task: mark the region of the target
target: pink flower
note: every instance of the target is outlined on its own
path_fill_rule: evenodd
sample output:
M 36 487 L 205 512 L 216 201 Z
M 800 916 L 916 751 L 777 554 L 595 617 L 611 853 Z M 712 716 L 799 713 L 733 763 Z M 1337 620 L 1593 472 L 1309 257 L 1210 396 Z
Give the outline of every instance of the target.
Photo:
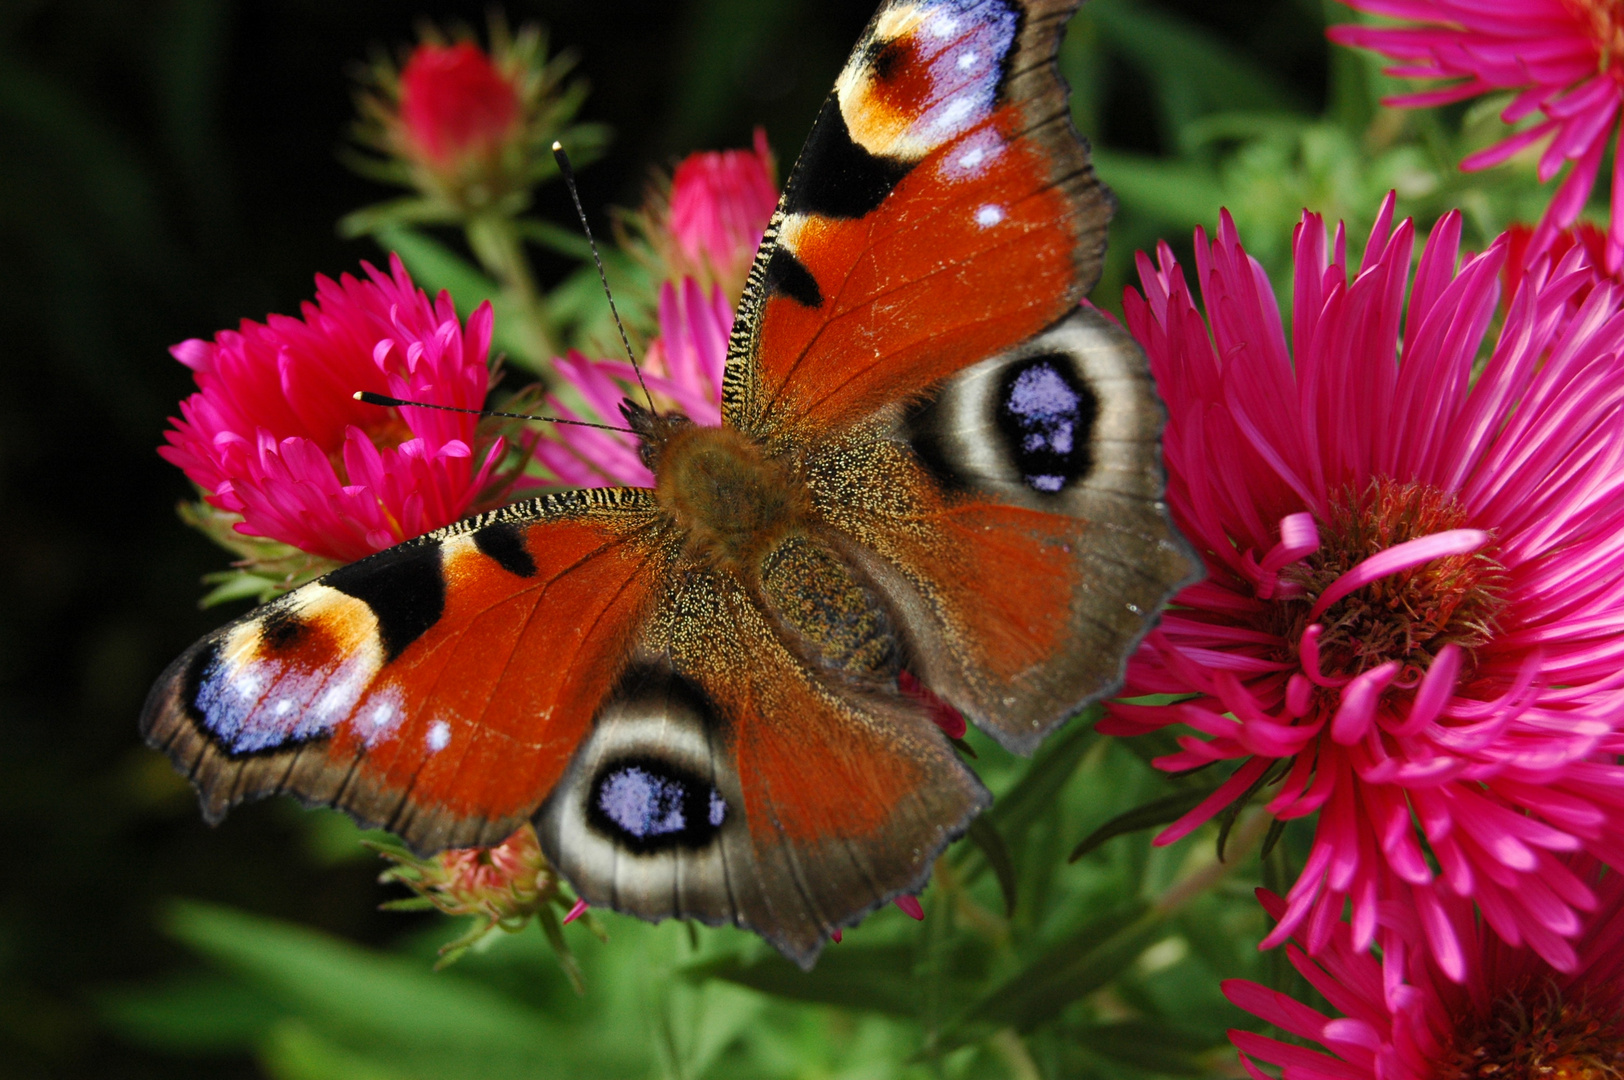
M 194 370 L 199 390 L 184 401 L 159 453 L 204 489 L 208 503 L 243 516 L 237 532 L 272 538 L 324 557 L 349 562 L 461 518 L 504 450 L 503 440 L 479 441 L 474 416 L 422 408 L 385 409 L 352 400 L 358 390 L 465 408 L 482 408 L 490 376 L 487 360 L 493 317 L 487 303 L 473 313 L 464 332 L 446 292 L 433 302 L 414 286 L 399 258 L 391 255 L 390 276 L 363 262 L 367 281 L 345 275 L 337 282 L 318 274 L 316 301 L 302 305 L 301 319 L 271 314 L 263 325 L 245 319 L 237 331 L 221 331 L 212 343 L 193 338 L 172 348 L 173 356 Z
M 701 425 L 720 425 L 721 382 L 733 312 L 719 287 L 713 285 L 708 295 L 694 279 L 686 278 L 678 286 L 666 281 L 661 287 L 659 305 L 660 335 L 652 342 L 642 362 L 644 381 L 662 411 L 678 410 Z M 561 483 L 579 486 L 622 484 L 651 487 L 655 480 L 638 456 L 638 440 L 632 434 L 568 425 L 555 425 L 555 439 L 539 442 L 535 455 Z M 555 372 L 573 387 L 589 411 L 577 412 L 553 395 L 548 399 L 555 414 L 563 418 L 624 427 L 618 405 L 627 398 L 643 402 L 632 365 L 623 361 L 589 359 L 574 351 L 555 362 Z
M 1169 844 L 1254 790 L 1273 789 L 1267 809 L 1280 820 L 1319 814 L 1312 848 L 1268 947 L 1301 932 L 1311 954 L 1321 950 L 1349 900 L 1354 945 L 1369 947 L 1393 899 L 1414 910 L 1446 975 L 1465 978 L 1466 950 L 1445 914 L 1452 899 L 1474 898 L 1489 928 L 1567 971 L 1592 891 L 1557 855 L 1583 848 L 1624 867 L 1624 770 L 1614 763 L 1624 704 L 1624 324 L 1618 285 L 1597 278 L 1576 251 L 1558 267 L 1543 259 L 1530 269 L 1484 365 L 1474 367 L 1495 314 L 1506 240 L 1458 266 L 1459 214 L 1437 223 L 1411 282 L 1412 223 L 1393 226 L 1390 195 L 1350 283 L 1341 228 L 1328 248 L 1321 219 L 1306 213 L 1297 232 L 1290 352 L 1267 276 L 1246 254 L 1226 213 L 1216 244 L 1196 233 L 1197 274 L 1211 326 L 1202 319 L 1169 248 L 1139 262 L 1145 295 L 1125 294 L 1126 321 L 1147 352 L 1170 415 L 1164 442 L 1173 517 L 1205 559 L 1209 580 L 1186 589 L 1131 662 L 1124 695 L 1173 694 L 1185 699 L 1165 705 L 1114 704 L 1100 731 L 1131 736 L 1182 723 L 1181 751 L 1157 762 L 1171 772 L 1232 760 L 1239 766 L 1203 803 L 1157 838 Z
M 513 80 L 498 71 L 488 55 L 470 41 L 448 46 L 426 41 L 415 48 L 400 75 L 398 116 L 401 146 L 405 155 L 433 169 L 456 171 L 469 162 L 492 157 L 517 133 L 522 119 L 522 102 Z
M 679 275 L 688 274 L 721 283 L 734 301 L 778 201 L 773 162 L 763 129 L 755 130 L 753 149 L 693 153 L 678 165 L 673 177 L 669 208 L 664 225 L 677 247 L 670 260 Z
M 1391 98 L 1388 104 L 1417 107 L 1441 104 L 1504 90 L 1518 91 L 1500 115 L 1510 125 L 1537 115 L 1538 122 L 1463 160 L 1462 169 L 1476 170 L 1499 164 L 1530 145 L 1547 140 L 1538 166 L 1541 182 L 1550 181 L 1566 162 L 1574 162 L 1540 225 L 1532 250 L 1542 252 L 1557 231 L 1573 224 L 1592 190 L 1624 99 L 1624 11 L 1615 0 L 1521 0 L 1515 3 L 1487 4 L 1477 0 L 1343 0 L 1357 10 L 1413 22 L 1404 27 L 1336 26 L 1328 34 L 1337 43 L 1376 51 L 1400 62 L 1387 72 L 1410 78 L 1459 80 L 1444 88 Z M 1612 191 L 1612 223 L 1607 248 L 1607 267 L 1616 272 L 1624 260 L 1624 153 L 1616 153 Z
M 1558 263 L 1573 249 L 1581 248 L 1587 261 L 1599 271 L 1605 264 L 1606 235 L 1590 222 L 1581 222 L 1571 228 L 1555 233 L 1542 253 L 1531 248 L 1535 228 L 1522 223 L 1512 223 L 1505 232 L 1508 241 L 1506 261 L 1502 273 L 1502 310 L 1506 310 L 1530 265 L 1542 256 L 1548 256 L 1551 261 Z M 1588 295 L 1588 287 L 1575 292 L 1570 303 L 1577 307 Z M 1610 275 L 1616 283 L 1623 283 L 1620 273 Z
M 1323 1051 L 1243 1031 L 1229 1032 L 1253 1080 L 1269 1080 L 1253 1058 L 1283 1067 L 1283 1080 L 1525 1080 L 1605 1080 L 1624 1074 L 1624 881 L 1618 873 L 1597 874 L 1594 861 L 1581 857 L 1561 862 L 1565 872 L 1594 892 L 1599 906 L 1577 939 L 1577 959 L 1566 969 L 1555 968 L 1533 951 L 1504 944 L 1480 925 L 1469 903 L 1456 899 L 1443 902 L 1438 915 L 1463 950 L 1464 981 L 1441 969 L 1426 950 L 1409 950 L 1406 960 L 1407 980 L 1400 983 L 1355 941 L 1347 923 L 1336 922 L 1317 958 L 1288 945 L 1289 961 L 1340 1015 L 1329 1016 L 1286 995 L 1245 980 L 1226 980 L 1222 989 L 1232 1003 Z M 1411 941 L 1429 931 L 1405 911 L 1404 936 Z M 1277 896 L 1259 892 L 1268 912 L 1279 918 L 1286 906 Z
M 383 881 L 402 883 L 449 915 L 472 915 L 493 926 L 504 923 L 524 923 L 530 915 L 554 900 L 558 893 L 559 878 L 541 851 L 534 828 L 527 823 L 502 843 L 488 847 L 449 849 L 427 858 L 419 858 L 403 850 L 380 849 L 396 866 L 384 874 Z

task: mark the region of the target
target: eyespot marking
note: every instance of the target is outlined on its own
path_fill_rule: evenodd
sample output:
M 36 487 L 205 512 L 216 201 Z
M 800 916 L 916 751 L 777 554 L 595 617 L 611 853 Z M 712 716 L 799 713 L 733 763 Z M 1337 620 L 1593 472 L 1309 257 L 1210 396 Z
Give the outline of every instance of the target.
M 1088 441 L 1099 406 L 1092 392 L 1076 378 L 1064 356 L 1039 356 L 1010 367 L 1004 374 L 997 402 L 996 424 L 1005 437 L 1023 482 L 1034 490 L 1052 495 L 1087 474 L 1091 466 Z
M 726 800 L 712 783 L 671 762 L 648 756 L 619 759 L 601 768 L 588 789 L 586 819 L 598 832 L 633 852 L 646 853 L 679 846 L 693 848 L 705 846 L 715 837 L 729 814 Z

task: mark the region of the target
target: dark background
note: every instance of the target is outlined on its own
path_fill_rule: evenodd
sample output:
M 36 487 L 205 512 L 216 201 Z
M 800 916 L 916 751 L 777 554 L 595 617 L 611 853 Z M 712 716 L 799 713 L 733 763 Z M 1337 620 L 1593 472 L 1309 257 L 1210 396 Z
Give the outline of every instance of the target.
M 227 613 L 198 611 L 199 577 L 226 558 L 176 519 L 174 505 L 189 494 L 181 474 L 155 455 L 166 418 L 192 386 L 166 347 L 272 311 L 290 312 L 312 292 L 313 273 L 338 274 L 380 254 L 368 241 L 341 241 L 333 225 L 344 212 L 391 194 L 339 164 L 351 113 L 352 71 L 371 51 L 413 41 L 419 17 L 483 26 L 486 4 L 355 0 L 0 0 L 0 516 L 5 538 L 0 567 L 0 769 L 0 1074 L 18 1077 L 254 1076 L 248 1059 L 165 1059 L 121 1042 L 97 1021 L 100 990 L 153 977 L 181 960 L 157 928 L 156 911 L 171 896 L 211 899 L 382 943 L 403 932 L 408 917 L 377 912 L 376 863 L 320 858 L 296 809 L 281 802 L 242 808 L 218 831 L 202 825 L 188 791 L 136 735 L 136 716 L 147 688 L 164 664 Z M 540 18 L 557 46 L 575 49 L 593 91 L 582 116 L 616 129 L 609 157 L 582 173 L 585 201 L 601 226 L 607 205 L 637 205 L 651 171 L 691 149 L 747 144 L 751 125 L 764 123 L 785 169 L 873 0 L 544 1 L 506 5 L 512 23 Z M 1158 0 L 1153 6 L 1201 24 L 1317 102 L 1323 98 L 1324 62 L 1315 0 Z M 1151 154 L 1164 149 L 1139 74 L 1110 70 L 1098 141 Z M 545 192 L 542 211 L 568 222 L 561 192 Z

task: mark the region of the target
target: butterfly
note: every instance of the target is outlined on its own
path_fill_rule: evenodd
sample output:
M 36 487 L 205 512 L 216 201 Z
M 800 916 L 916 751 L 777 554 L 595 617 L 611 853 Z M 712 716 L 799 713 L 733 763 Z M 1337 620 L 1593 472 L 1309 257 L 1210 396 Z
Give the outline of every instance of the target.
M 239 802 L 284 791 L 394 833 L 419 852 L 496 843 L 532 821 L 545 854 L 586 902 L 653 920 L 674 917 L 747 927 L 808 968 L 831 935 L 896 896 L 922 889 L 936 857 L 991 799 L 901 679 L 913 676 L 1011 751 L 1030 753 L 1047 733 L 1119 685 L 1125 660 L 1167 599 L 1200 571 L 1165 512 L 1159 442 L 1163 413 L 1140 349 L 1114 322 L 1078 303 L 1098 278 L 1112 202 L 1071 123 L 1055 56 L 1075 0 L 887 0 L 869 23 L 812 127 L 748 276 L 729 344 L 719 428 L 624 404 L 655 487 L 560 490 L 461 522 L 336 570 L 241 617 L 198 642 L 163 673 L 144 707 L 143 734 L 192 780 L 211 823 Z

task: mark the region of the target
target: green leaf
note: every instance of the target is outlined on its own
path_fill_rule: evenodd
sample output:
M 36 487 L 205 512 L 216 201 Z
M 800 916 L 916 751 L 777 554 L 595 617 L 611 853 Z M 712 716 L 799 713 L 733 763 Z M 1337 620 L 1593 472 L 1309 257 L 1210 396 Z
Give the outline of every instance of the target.
M 1068 861 L 1075 862 L 1112 838 L 1175 821 L 1191 810 L 1216 789 L 1218 785 L 1175 792 L 1120 813 L 1097 828 L 1081 841 L 1072 851 Z
M 844 943 L 827 946 L 811 973 L 805 971 L 776 953 L 764 953 L 751 960 L 735 953 L 679 969 L 680 974 L 692 980 L 721 979 L 780 998 L 866 1010 L 910 1018 L 916 1013 L 920 987 L 913 975 L 914 951 L 911 945 L 856 945 Z
M 517 219 L 513 223 L 516 232 L 524 239 L 560 254 L 583 260 L 591 260 L 591 246 L 580 230 L 566 228 L 544 220 L 536 219 Z
M 1007 1025 L 1028 1032 L 1058 1016 L 1070 1003 L 1097 991 L 1121 975 L 1146 949 L 1166 933 L 1166 914 L 1141 902 L 1093 920 L 1048 950 L 989 992 L 946 1029 L 940 1048 L 946 1050 L 972 1040 L 976 1032 Z
M 1006 916 L 1013 916 L 1017 901 L 1017 872 L 1010 854 L 1000 833 L 984 814 L 972 820 L 968 833 L 970 839 L 982 853 L 997 879 L 1005 901 Z
M 406 1044 L 488 1050 L 540 1051 L 549 1042 L 549 1019 L 481 985 L 450 974 L 433 974 L 415 961 L 372 952 L 311 930 L 230 909 L 185 901 L 171 907 L 166 920 L 168 932 L 191 947 L 246 978 L 252 987 L 302 1014 L 320 1018 L 323 1026 Z
M 1071 1039 L 1094 1053 L 1120 1063 L 1157 1073 L 1175 1076 L 1204 1076 L 1210 1074 L 1202 1057 L 1217 1048 L 1209 1037 L 1162 1022 L 1129 1020 L 1110 1024 L 1085 1024 L 1067 1028 L 1065 1034 Z
M 1224 190 L 1217 172 L 1203 166 L 1102 149 L 1094 151 L 1093 162 L 1100 176 L 1115 193 L 1124 211 L 1150 216 L 1179 229 L 1215 222 L 1224 203 Z
M 1107 46 L 1127 58 L 1153 84 L 1169 135 L 1183 148 L 1185 126 L 1217 109 L 1304 112 L 1304 102 L 1270 70 L 1256 64 L 1204 29 L 1143 4 L 1117 0 L 1095 0 L 1088 9 Z
M 263 993 L 215 973 L 177 975 L 146 986 L 114 989 L 98 994 L 99 1010 L 108 1023 L 124 1037 L 159 1050 L 181 1053 L 219 1053 L 247 1049 L 282 1013 Z
M 1070 779 L 1087 752 L 1099 739 L 1093 727 L 1102 711 L 1096 705 L 1076 717 L 1059 733 L 1051 738 L 1018 783 L 997 799 L 987 816 L 1006 838 L 1015 838 L 1041 815 L 1052 810 L 1055 798 Z
M 418 196 L 404 196 L 350 212 L 338 222 L 338 231 L 342 237 L 351 238 L 377 233 L 392 226 L 403 226 L 429 224 L 454 224 L 458 220 L 455 212 L 443 202 Z
M 369 1058 L 347 1049 L 323 1037 L 306 1025 L 295 1021 L 286 1021 L 273 1027 L 262 1048 L 260 1062 L 274 1080 L 407 1080 L 409 1074 L 393 1070 Z
M 432 294 L 442 289 L 450 291 L 460 314 L 464 316 L 485 300 L 493 300 L 501 293 L 498 284 L 469 262 L 426 234 L 400 224 L 387 224 L 379 227 L 374 233 L 375 238 L 384 249 L 398 254 L 418 283 Z
M 1059 794 L 1097 738 L 1092 726 L 1100 714 L 1095 706 L 1076 717 L 1059 733 L 1051 738 L 1016 784 L 995 799 L 994 805 L 983 817 L 1007 844 L 1018 844 L 1027 828 L 1040 816 L 1052 809 Z M 991 865 L 980 846 L 964 845 L 957 856 L 962 880 L 969 884 Z

